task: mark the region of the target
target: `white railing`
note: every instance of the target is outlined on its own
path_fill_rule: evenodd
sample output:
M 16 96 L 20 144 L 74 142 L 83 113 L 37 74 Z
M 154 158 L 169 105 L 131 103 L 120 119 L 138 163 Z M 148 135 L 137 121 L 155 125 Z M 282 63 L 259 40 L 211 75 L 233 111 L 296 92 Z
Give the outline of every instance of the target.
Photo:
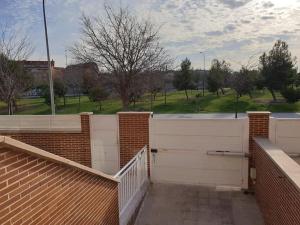
M 148 179 L 147 168 L 147 145 L 143 149 L 138 152 L 136 156 L 125 165 L 114 177 L 120 181 L 118 189 L 119 201 L 119 210 L 120 216 L 134 198 L 137 193 Z

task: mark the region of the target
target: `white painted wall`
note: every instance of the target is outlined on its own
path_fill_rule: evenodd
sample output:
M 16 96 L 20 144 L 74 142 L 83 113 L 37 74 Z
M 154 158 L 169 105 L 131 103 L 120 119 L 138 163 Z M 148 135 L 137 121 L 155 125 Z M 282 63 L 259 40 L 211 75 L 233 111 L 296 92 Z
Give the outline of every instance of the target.
M 4 115 L 0 117 L 0 131 L 12 131 L 10 132 L 16 131 L 16 132 L 20 131 L 43 132 L 81 132 L 81 122 L 80 115 L 54 115 L 56 116 L 48 115 L 16 115 L 8 116 Z
M 247 188 L 248 172 L 248 159 L 240 157 L 224 156 L 211 156 L 207 155 L 207 151 L 219 151 L 248 152 L 248 137 L 249 131 L 248 122 L 248 118 L 236 119 L 212 119 L 180 118 L 155 117 L 150 120 L 150 147 L 158 149 L 158 153 L 151 153 L 151 177 L 152 181 L 157 182 L 197 184 L 213 186 L 223 186 Z
M 275 144 L 287 153 L 300 153 L 300 119 L 298 118 L 272 118 L 274 117 L 270 118 L 270 134 L 269 132 L 271 142 Z M 300 158 L 295 158 L 295 159 L 300 165 Z
M 119 168 L 119 156 L 118 119 L 116 115 L 93 115 L 90 117 L 91 139 L 92 165 L 93 168 L 109 174 L 113 175 L 118 172 Z

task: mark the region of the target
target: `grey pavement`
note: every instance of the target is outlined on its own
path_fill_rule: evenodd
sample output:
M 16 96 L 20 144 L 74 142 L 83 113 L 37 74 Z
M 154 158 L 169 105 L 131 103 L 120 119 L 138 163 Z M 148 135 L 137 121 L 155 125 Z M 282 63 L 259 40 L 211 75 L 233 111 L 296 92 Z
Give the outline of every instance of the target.
M 167 184 L 152 184 L 139 212 L 135 225 L 263 225 L 262 217 L 255 200 L 254 196 L 250 195 L 246 195 L 241 192 L 221 191 L 217 191 L 213 188 L 194 186 Z

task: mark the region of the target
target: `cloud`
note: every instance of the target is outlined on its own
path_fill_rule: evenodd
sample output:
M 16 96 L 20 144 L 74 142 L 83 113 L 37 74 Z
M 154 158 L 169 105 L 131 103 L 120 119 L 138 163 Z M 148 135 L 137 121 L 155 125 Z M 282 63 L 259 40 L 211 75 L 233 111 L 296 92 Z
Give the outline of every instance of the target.
M 69 46 L 79 38 L 79 18 L 82 12 L 92 16 L 103 15 L 103 1 L 106 1 L 118 8 L 120 1 L 123 6 L 129 5 L 132 12 L 137 14 L 139 18 L 148 19 L 153 23 L 161 27 L 160 32 L 161 42 L 174 58 L 181 58 L 190 57 L 195 68 L 200 67 L 203 57 L 199 55 L 199 51 L 206 51 L 208 62 L 213 58 L 225 59 L 234 65 L 234 69 L 240 66 L 233 61 L 247 61 L 249 56 L 260 51 L 265 51 L 270 49 L 277 38 L 287 39 L 290 46 L 294 48 L 293 54 L 300 56 L 300 47 L 296 47 L 300 41 L 300 12 L 300 1 L 259 0 L 88 0 L 52 0 L 47 2 L 47 12 L 50 46 L 51 55 L 59 66 L 64 66 L 64 49 Z M 41 0 L 22 0 L 22 5 L 19 0 L 0 0 L 0 21 L 9 21 L 11 25 L 25 29 L 32 38 L 37 50 L 31 59 L 45 59 L 45 48 L 41 8 Z
M 211 31 L 204 33 L 208 36 L 220 36 L 224 34 L 224 32 L 222 31 Z
M 218 0 L 226 6 L 232 9 L 233 9 L 241 7 L 245 5 L 251 1 L 253 0 Z
M 272 2 L 265 2 L 264 4 L 263 2 L 263 7 L 266 8 L 271 8 L 275 6 L 276 5 Z
M 261 19 L 264 20 L 272 20 L 276 18 L 275 16 L 262 16 Z

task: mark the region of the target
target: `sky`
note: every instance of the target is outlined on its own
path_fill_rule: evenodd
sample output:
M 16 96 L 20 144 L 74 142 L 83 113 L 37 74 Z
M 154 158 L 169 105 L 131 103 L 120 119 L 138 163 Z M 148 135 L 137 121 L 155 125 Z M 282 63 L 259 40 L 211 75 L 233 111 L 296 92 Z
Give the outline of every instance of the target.
M 116 7 L 121 6 L 128 6 L 139 18 L 148 19 L 154 24 L 161 27 L 160 32 L 161 44 L 175 60 L 175 67 L 179 65 L 181 60 L 187 57 L 191 60 L 194 69 L 204 69 L 204 54 L 206 67 L 210 66 L 212 59 L 217 58 L 229 62 L 234 70 L 238 70 L 243 65 L 257 65 L 258 59 L 263 52 L 271 49 L 276 40 L 280 39 L 285 41 L 289 44 L 292 55 L 298 57 L 298 66 L 300 66 L 300 0 L 109 0 L 105 1 Z M 80 18 L 83 13 L 92 16 L 103 16 L 103 6 L 104 0 L 46 0 L 48 28 L 51 58 L 55 60 L 57 66 L 66 66 L 66 52 L 68 57 L 67 64 L 73 63 L 71 53 L 65 50 L 74 44 L 80 37 Z M 35 50 L 30 57 L 31 60 L 46 60 L 46 49 L 42 16 L 42 0 L 0 0 L 0 22 L 16 30 L 21 34 L 28 35 Z

